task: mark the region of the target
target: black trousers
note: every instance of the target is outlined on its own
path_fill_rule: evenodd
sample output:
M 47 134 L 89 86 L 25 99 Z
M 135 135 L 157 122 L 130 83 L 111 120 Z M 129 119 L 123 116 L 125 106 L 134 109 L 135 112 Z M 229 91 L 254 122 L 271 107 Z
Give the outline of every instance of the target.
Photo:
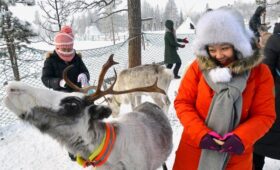
M 175 63 L 175 68 L 173 70 L 174 76 L 178 76 L 178 73 L 181 66 L 181 62 L 177 62 L 179 63 Z M 173 66 L 173 64 L 168 64 L 165 66 L 169 69 L 171 69 Z
M 256 154 L 257 153 L 253 153 L 253 163 L 254 169 L 252 170 L 262 170 L 265 162 L 265 156 Z

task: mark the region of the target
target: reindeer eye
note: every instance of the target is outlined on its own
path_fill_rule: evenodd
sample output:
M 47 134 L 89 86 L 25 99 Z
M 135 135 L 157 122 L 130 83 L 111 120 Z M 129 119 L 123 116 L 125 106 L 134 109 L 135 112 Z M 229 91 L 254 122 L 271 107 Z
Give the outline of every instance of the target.
M 25 119 L 26 115 L 27 114 L 23 113 L 18 116 L 22 119 Z
M 64 98 L 59 105 L 63 107 L 62 112 L 63 114 L 67 116 L 71 116 L 76 115 L 80 113 L 84 106 L 83 102 L 80 98 L 76 97 L 66 97 L 68 98 Z

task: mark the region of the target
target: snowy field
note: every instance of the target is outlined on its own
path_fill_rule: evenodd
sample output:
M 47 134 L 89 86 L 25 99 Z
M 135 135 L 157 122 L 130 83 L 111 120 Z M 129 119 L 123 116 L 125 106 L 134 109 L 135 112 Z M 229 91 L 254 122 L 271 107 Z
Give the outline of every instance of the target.
M 54 140 L 47 135 L 43 135 L 36 129 L 26 124 L 24 124 L 18 121 L 14 124 L 0 129 L 0 169 L 3 170 L 71 170 L 79 170 L 84 169 L 74 162 L 71 161 L 66 150 L 61 146 Z M 182 131 L 182 127 L 177 119 L 173 105 L 171 105 L 167 114 L 172 126 L 173 132 L 173 150 L 167 161 L 168 170 L 172 169 L 175 156 L 175 152 L 179 142 Z M 266 162 L 264 170 L 280 170 L 280 161 L 270 159 L 266 159 Z M 173 102 L 175 95 L 175 91 L 177 91 L 180 81 L 181 80 L 173 80 L 168 91 L 168 95 Z M 122 113 L 128 112 L 132 109 L 129 106 L 125 105 L 120 108 Z M 85 169 L 91 169 L 90 167 Z

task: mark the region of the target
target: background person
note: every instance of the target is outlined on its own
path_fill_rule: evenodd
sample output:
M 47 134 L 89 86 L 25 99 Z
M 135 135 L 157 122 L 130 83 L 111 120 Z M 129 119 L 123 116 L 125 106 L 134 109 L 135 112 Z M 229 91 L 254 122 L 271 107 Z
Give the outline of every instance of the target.
M 258 33 L 258 29 L 261 25 L 261 16 L 265 14 L 266 12 L 266 11 L 265 7 L 262 6 L 258 6 L 253 15 L 250 19 L 249 23 L 249 27 L 254 33 L 256 38 L 258 39 L 260 36 L 259 31 Z
M 68 78 L 75 84 L 80 87 L 82 86 L 87 86 L 89 81 L 90 77 L 88 70 L 82 60 L 81 55 L 76 53 L 76 52 L 73 48 L 74 42 L 74 38 L 71 27 L 67 26 L 63 26 L 61 31 L 57 33 L 54 39 L 55 49 L 53 52 L 47 53 L 43 68 L 41 80 L 46 87 L 51 88 L 55 90 L 69 92 L 75 91 L 67 85 L 63 79 L 63 71 L 66 67 L 70 65 L 74 65 L 74 67 L 68 71 Z
M 165 37 L 164 35 L 165 46 L 164 59 L 164 63 L 165 63 L 167 68 L 171 69 L 173 66 L 174 63 L 175 65 L 175 66 L 173 70 L 174 78 L 177 79 L 181 78 L 178 74 L 179 70 L 181 66 L 181 60 L 177 52 L 178 47 L 183 48 L 186 46 L 184 44 L 180 44 L 177 42 L 182 42 L 186 43 L 190 42 L 186 39 L 188 38 L 181 39 L 177 38 L 176 35 L 176 30 L 174 29 L 174 25 L 173 21 L 169 20 L 168 19 L 165 23 L 166 28 Z
M 275 107 L 277 115 L 275 123 L 273 125 L 269 131 L 269 132 L 264 135 L 261 139 L 257 141 L 254 147 L 254 154 L 253 158 L 254 162 L 255 170 L 262 170 L 264 165 L 265 156 L 275 159 L 276 159 L 280 160 L 280 104 L 280 23 L 276 23 L 274 29 L 273 33 L 268 40 L 266 45 L 264 49 L 264 54 L 265 56 L 264 63 L 268 65 L 273 76 L 275 85 Z

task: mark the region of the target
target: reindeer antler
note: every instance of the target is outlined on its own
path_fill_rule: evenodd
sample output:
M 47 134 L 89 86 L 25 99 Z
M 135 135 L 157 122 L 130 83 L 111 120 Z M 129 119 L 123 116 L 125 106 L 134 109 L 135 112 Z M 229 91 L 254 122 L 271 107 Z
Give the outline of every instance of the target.
M 89 96 L 88 95 L 88 100 L 93 101 L 93 102 L 99 98 L 108 94 L 121 94 L 134 92 L 138 91 L 145 92 L 158 92 L 164 94 L 166 94 L 164 90 L 160 89 L 157 85 L 157 78 L 154 84 L 150 86 L 135 88 L 127 90 L 121 91 L 114 91 L 113 88 L 116 82 L 117 78 L 117 74 L 115 68 L 114 71 L 115 75 L 115 79 L 111 86 L 107 89 L 103 91 L 101 91 L 101 86 L 103 82 L 105 74 L 110 67 L 115 64 L 117 63 L 113 61 L 113 55 L 111 55 L 108 60 L 106 64 L 104 64 L 102 70 L 100 74 L 98 83 L 97 88 L 95 93 Z
M 71 82 L 71 80 L 69 80 L 67 76 L 67 72 L 74 66 L 72 65 L 71 65 L 67 67 L 63 70 L 63 79 L 65 80 L 66 84 L 72 88 L 76 91 L 84 93 L 86 93 L 90 90 L 92 89 L 96 89 L 96 86 L 90 86 L 82 88 L 78 87 L 78 86 Z
M 99 76 L 98 84 L 96 90 L 96 92 L 88 96 L 87 95 L 87 100 L 91 101 L 93 102 L 101 97 L 106 95 L 109 94 L 121 94 L 134 92 L 138 91 L 145 92 L 156 92 L 164 94 L 166 94 L 164 90 L 163 90 L 157 86 L 157 82 L 158 80 L 156 79 L 154 84 L 150 86 L 135 88 L 127 90 L 121 91 L 114 91 L 113 88 L 116 82 L 117 78 L 117 74 L 115 68 L 114 71 L 115 75 L 115 79 L 114 81 L 109 88 L 103 91 L 101 89 L 104 79 L 106 73 L 110 67 L 118 63 L 113 60 L 113 55 L 112 53 L 107 61 L 103 66 Z M 68 67 L 64 70 L 63 75 L 63 77 L 67 84 L 74 89 L 81 92 L 87 92 L 88 90 L 93 88 L 92 86 L 87 88 L 80 88 L 78 87 L 70 81 L 67 77 L 67 72 L 71 67 L 68 68 Z

